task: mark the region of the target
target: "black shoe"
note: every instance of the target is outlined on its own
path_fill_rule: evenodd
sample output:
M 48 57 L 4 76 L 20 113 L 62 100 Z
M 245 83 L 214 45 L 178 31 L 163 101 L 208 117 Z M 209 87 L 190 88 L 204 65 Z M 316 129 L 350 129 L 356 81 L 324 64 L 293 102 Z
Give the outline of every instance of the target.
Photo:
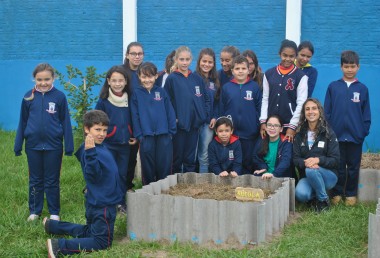
M 118 208 L 118 212 L 123 214 L 127 214 L 127 205 L 125 204 L 123 205 L 118 205 L 117 210 Z
M 48 257 L 50 258 L 54 258 L 57 257 L 57 256 L 59 252 L 58 239 L 48 239 L 47 242 Z
M 311 208 L 315 209 L 316 204 L 317 200 L 315 198 L 313 199 L 312 199 L 307 202 L 306 203 L 307 206 Z
M 329 199 L 325 199 L 327 200 L 321 201 L 317 200 L 316 203 L 315 208 L 315 212 L 320 213 L 326 211 L 328 211 L 330 207 L 330 204 Z

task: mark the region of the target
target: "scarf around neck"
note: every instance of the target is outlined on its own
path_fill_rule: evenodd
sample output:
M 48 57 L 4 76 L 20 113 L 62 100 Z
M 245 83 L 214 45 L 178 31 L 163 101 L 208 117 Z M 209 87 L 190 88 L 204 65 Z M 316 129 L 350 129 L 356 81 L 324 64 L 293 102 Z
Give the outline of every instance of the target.
M 128 95 L 125 91 L 124 93 L 121 97 L 117 96 L 112 92 L 111 88 L 109 88 L 109 92 L 108 101 L 115 106 L 120 107 L 128 107 Z

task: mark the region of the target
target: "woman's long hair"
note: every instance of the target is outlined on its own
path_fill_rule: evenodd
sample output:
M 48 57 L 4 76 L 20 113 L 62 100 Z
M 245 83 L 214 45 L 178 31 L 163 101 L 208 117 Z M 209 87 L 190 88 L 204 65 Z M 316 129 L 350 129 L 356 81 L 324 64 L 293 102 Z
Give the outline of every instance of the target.
M 307 130 L 309 127 L 308 121 L 306 120 L 305 111 L 305 107 L 308 102 L 312 102 L 316 104 L 320 114 L 320 119 L 319 117 L 317 124 L 316 129 L 314 132 L 316 137 L 321 131 L 326 131 L 327 138 L 329 136 L 329 132 L 328 123 L 325 117 L 323 108 L 321 104 L 318 99 L 312 98 L 308 98 L 304 103 L 302 107 L 299 124 L 297 129 L 297 133 L 301 131 Z
M 217 90 L 219 87 L 219 80 L 216 68 L 216 59 L 215 52 L 210 48 L 203 48 L 200 52 L 198 58 L 196 66 L 196 71 L 204 80 L 208 85 L 212 80 L 214 83 Z M 207 78 L 204 76 L 202 71 L 200 67 L 200 63 L 202 58 L 204 55 L 208 55 L 212 57 L 214 63 L 214 67 L 210 70 L 209 75 Z

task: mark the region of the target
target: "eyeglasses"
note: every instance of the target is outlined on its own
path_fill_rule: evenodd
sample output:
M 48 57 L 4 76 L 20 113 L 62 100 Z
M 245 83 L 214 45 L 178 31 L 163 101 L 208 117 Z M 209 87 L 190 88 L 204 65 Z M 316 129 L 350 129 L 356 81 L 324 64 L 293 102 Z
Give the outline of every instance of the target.
M 265 125 L 269 128 L 276 128 L 277 129 L 281 127 L 281 125 L 279 124 L 274 124 L 268 123 Z
M 142 56 L 145 54 L 142 52 L 137 52 L 139 53 L 133 52 L 132 52 L 128 54 L 132 56 L 133 57 Z

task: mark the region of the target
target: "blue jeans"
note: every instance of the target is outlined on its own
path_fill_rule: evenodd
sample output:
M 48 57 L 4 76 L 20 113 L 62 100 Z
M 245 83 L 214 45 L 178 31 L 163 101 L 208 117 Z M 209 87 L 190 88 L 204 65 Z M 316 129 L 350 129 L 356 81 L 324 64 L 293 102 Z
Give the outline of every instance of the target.
M 317 169 L 306 168 L 306 177 L 301 179 L 298 183 L 296 187 L 295 194 L 296 199 L 300 202 L 306 202 L 311 200 L 315 198 L 320 201 L 328 199 L 328 196 L 326 191 L 332 189 L 336 184 L 338 179 L 335 173 L 330 170 L 321 167 Z
M 197 154 L 198 159 L 199 163 L 199 173 L 205 173 L 209 172 L 209 170 L 208 165 L 209 167 L 208 158 L 208 146 L 211 141 L 212 141 L 214 133 L 212 129 L 209 128 L 209 124 L 206 123 L 200 127 L 199 132 L 199 136 Z

